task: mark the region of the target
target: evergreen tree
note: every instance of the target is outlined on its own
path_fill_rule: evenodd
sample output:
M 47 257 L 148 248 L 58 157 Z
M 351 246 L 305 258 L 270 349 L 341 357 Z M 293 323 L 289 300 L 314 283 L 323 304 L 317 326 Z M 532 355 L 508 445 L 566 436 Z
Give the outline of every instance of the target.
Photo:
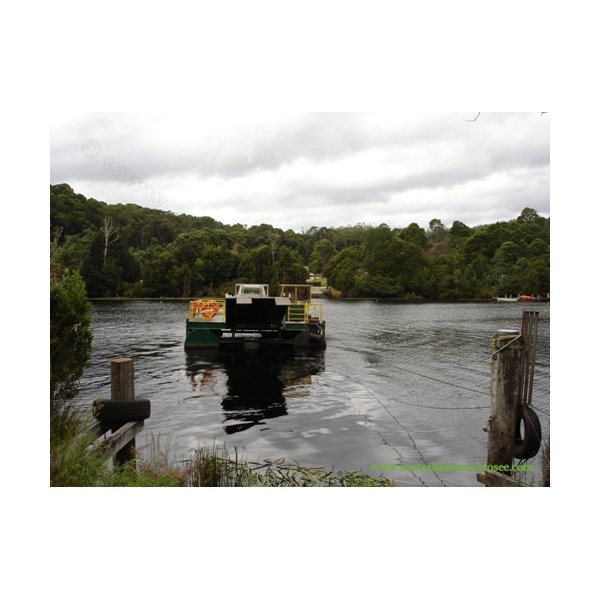
M 51 247 L 50 297 L 50 400 L 52 412 L 65 402 L 75 397 L 79 379 L 90 358 L 92 338 L 91 319 L 91 306 L 88 300 L 84 283 L 78 271 L 71 271 L 62 267 L 60 260 L 60 252 L 54 243 Z
M 90 296 L 175 297 L 214 294 L 232 290 L 235 282 L 270 283 L 272 292 L 278 283 L 304 282 L 308 276 L 307 269 L 327 276 L 330 284 L 346 296 L 419 297 L 431 299 L 490 298 L 497 294 L 548 293 L 550 282 L 550 220 L 526 207 L 514 220 L 470 227 L 456 219 L 448 229 L 438 218 L 430 219 L 427 231 L 414 222 L 401 229 L 392 229 L 385 224 L 373 227 L 363 223 L 339 228 L 313 227 L 301 233 L 282 230 L 267 224 L 249 227 L 239 224 L 225 225 L 207 216 L 176 215 L 170 212 L 133 205 L 111 205 L 76 194 L 68 184 L 51 185 L 51 236 L 62 233 L 59 244 L 63 266 L 71 271 L 79 269 Z

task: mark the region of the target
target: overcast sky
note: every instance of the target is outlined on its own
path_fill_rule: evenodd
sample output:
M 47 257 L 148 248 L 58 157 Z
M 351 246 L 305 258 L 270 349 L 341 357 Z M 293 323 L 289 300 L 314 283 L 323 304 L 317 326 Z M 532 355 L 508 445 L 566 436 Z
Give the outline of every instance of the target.
M 515 218 L 528 206 L 549 217 L 550 115 L 538 113 L 427 113 L 373 113 L 213 114 L 88 113 L 54 118 L 51 129 L 51 183 L 69 183 L 77 193 L 109 203 L 130 203 L 180 213 L 209 216 L 224 223 L 252 225 L 264 223 L 298 231 L 314 226 L 340 226 L 361 223 L 402 227 L 414 222 L 426 228 L 431 219 L 438 218 L 449 227 L 456 219 L 470 226 Z

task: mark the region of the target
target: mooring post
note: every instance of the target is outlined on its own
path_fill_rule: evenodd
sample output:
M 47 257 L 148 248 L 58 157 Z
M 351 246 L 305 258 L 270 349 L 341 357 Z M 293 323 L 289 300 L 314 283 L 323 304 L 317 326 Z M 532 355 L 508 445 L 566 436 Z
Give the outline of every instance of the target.
M 125 358 L 111 359 L 111 400 L 116 401 L 135 401 L 134 382 L 134 368 L 133 359 Z
M 515 446 L 515 433 L 518 417 L 522 372 L 521 365 L 523 349 L 523 343 L 518 331 L 501 330 L 494 337 L 494 350 L 491 363 L 491 413 L 486 429 L 488 433 L 488 447 L 487 462 L 488 468 L 494 468 L 494 472 L 508 476 L 512 475 L 511 471 Z M 489 486 L 496 485 L 492 472 L 477 474 L 477 480 Z
M 125 358 L 111 359 L 111 401 L 135 401 L 134 383 L 134 363 L 133 359 Z M 115 454 L 115 463 L 122 465 L 135 457 L 135 438 L 134 438 Z M 112 432 L 115 432 L 124 424 L 120 422 L 112 425 Z

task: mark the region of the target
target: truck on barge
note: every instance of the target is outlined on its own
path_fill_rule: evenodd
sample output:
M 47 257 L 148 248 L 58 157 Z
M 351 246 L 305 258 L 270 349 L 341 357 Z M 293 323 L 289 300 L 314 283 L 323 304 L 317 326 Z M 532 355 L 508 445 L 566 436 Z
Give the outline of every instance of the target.
M 322 304 L 312 302 L 311 285 L 281 284 L 277 296 L 270 296 L 268 284 L 243 284 L 235 285 L 235 293 L 220 299 L 206 298 L 190 301 L 189 314 L 186 320 L 186 334 L 184 346 L 186 350 L 208 348 L 223 350 L 274 349 L 324 350 L 326 346 Z

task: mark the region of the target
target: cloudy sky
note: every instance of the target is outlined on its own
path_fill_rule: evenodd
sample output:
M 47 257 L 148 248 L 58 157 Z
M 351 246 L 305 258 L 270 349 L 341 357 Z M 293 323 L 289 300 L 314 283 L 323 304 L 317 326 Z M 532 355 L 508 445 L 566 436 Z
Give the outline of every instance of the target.
M 361 223 L 402 227 L 414 221 L 425 227 L 435 217 L 450 226 L 455 219 L 473 225 L 515 218 L 527 206 L 549 217 L 550 114 L 531 113 L 407 113 L 180 114 L 174 113 L 89 113 L 55 117 L 51 127 L 51 183 L 69 183 L 77 193 L 109 203 L 129 203 L 181 213 L 210 216 L 221 222 L 251 225 L 263 223 L 298 231 L 314 226 L 340 226 Z

